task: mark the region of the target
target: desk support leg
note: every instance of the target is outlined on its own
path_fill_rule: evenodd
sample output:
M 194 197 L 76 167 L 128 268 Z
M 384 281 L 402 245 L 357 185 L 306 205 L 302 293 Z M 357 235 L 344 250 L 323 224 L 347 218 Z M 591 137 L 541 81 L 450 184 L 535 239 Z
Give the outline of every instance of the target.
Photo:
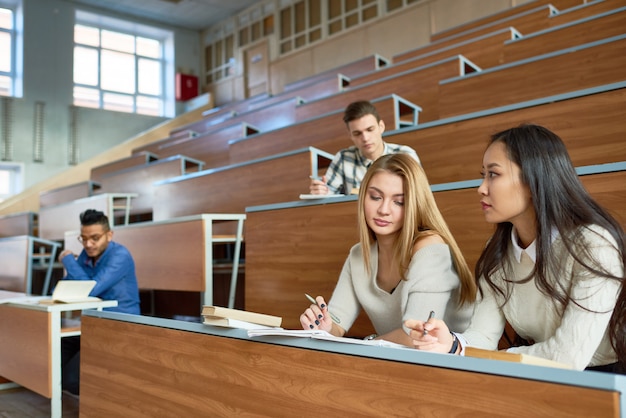
M 51 418 L 62 418 L 62 390 L 61 367 L 61 315 L 59 311 L 51 312 L 51 348 L 50 353 L 51 357 L 50 361 L 51 367 Z
M 243 231 L 243 219 L 239 219 L 237 225 L 237 232 L 235 244 L 235 249 L 233 257 L 233 264 L 231 276 L 231 282 L 230 287 L 228 307 L 234 310 L 238 275 L 238 271 L 240 259 L 240 254 L 242 241 Z

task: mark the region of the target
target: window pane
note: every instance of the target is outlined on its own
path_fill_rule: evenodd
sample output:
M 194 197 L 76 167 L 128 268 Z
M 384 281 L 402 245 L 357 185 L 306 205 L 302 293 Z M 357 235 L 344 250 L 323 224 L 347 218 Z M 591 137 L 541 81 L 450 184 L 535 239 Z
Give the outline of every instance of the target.
M 137 54 L 147 57 L 154 58 L 161 58 L 162 54 L 161 53 L 161 45 L 159 41 L 152 39 L 137 37 Z
M 102 30 L 102 47 L 105 48 L 123 52 L 134 53 L 135 51 L 135 37 L 131 35 L 128 35 L 120 33 Z
M 74 39 L 75 43 L 78 43 L 91 46 L 99 46 L 100 43 L 99 38 L 99 29 L 80 25 L 75 25 L 74 34 Z
M 107 110 L 126 112 L 130 113 L 133 112 L 133 104 L 134 100 L 132 96 L 123 95 L 111 93 L 103 93 L 103 108 Z
M 156 98 L 141 96 L 137 96 L 137 113 L 155 116 L 160 116 L 162 112 L 162 102 L 160 99 Z
M 10 183 L 11 178 L 10 173 L 8 170 L 0 170 L 0 195 L 7 195 L 11 192 Z
M 110 51 L 102 50 L 101 79 L 101 88 L 107 90 L 125 93 L 135 93 L 135 64 L 134 55 L 127 54 Z
M 0 71 L 10 72 L 12 63 L 11 58 L 12 58 L 11 53 L 11 34 L 4 32 L 0 32 Z
M 11 10 L 5 9 L 1 9 L 0 7 L 0 28 L 8 29 L 9 30 L 13 29 L 13 14 Z
M 139 93 L 155 95 L 160 95 L 161 93 L 160 83 L 161 77 L 161 67 L 158 61 L 143 59 L 139 59 L 138 66 L 138 89 Z
M 74 101 L 74 105 L 79 106 L 95 108 L 99 108 L 100 104 L 99 95 L 100 95 L 99 90 L 81 87 L 74 87 L 73 93 Z
M 98 85 L 98 76 L 99 72 L 98 67 L 98 51 L 94 49 L 79 47 L 74 47 L 74 83 L 96 86 Z
M 12 94 L 12 90 L 11 86 L 12 86 L 11 82 L 11 78 L 6 76 L 0 76 L 0 95 L 9 96 L 13 95 Z

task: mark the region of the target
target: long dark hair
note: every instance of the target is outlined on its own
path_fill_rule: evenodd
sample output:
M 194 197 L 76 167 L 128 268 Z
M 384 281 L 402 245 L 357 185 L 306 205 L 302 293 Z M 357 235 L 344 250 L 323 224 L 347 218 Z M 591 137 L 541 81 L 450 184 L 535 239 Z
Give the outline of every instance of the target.
M 618 356 L 623 373 L 626 363 L 626 280 L 623 273 L 618 277 L 607 271 L 592 255 L 584 242 L 583 233 L 590 225 L 596 225 L 606 230 L 613 238 L 623 266 L 626 266 L 625 235 L 621 225 L 591 197 L 578 178 L 564 143 L 556 134 L 540 126 L 526 124 L 497 133 L 491 137 L 488 146 L 499 141 L 506 147 L 508 158 L 521 169 L 521 182 L 529 188 L 536 217 L 536 261 L 534 269 L 524 281 L 534 280 L 541 291 L 563 306 L 571 302 L 581 306 L 581 302 L 571 299 L 568 291 L 562 284 L 549 278 L 556 277 L 560 263 L 555 258 L 551 245 L 553 229 L 557 229 L 566 249 L 581 266 L 596 275 L 620 281 L 621 290 L 609 324 L 609 333 L 612 345 Z M 511 233 L 513 226 L 509 221 L 498 224 L 493 235 L 481 255 L 475 267 L 475 277 L 486 282 L 495 292 L 503 297 L 505 304 L 510 293 L 496 284 L 492 276 L 501 268 L 509 269 L 506 256 L 511 244 Z

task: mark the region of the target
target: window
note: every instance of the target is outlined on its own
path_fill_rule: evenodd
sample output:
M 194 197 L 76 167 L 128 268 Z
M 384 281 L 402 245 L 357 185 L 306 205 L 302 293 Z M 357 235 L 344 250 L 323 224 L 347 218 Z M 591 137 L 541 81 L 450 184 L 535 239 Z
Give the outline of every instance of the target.
M 19 0 L 0 0 L 0 96 L 19 97 L 22 95 L 22 80 L 21 76 L 22 70 L 21 49 L 22 45 L 21 26 L 21 4 Z
M 73 102 L 75 106 L 86 107 L 156 116 L 166 116 L 165 76 L 167 64 L 165 46 L 172 33 L 165 31 L 115 19 L 102 17 L 78 11 L 74 31 L 74 81 Z
M 21 192 L 23 188 L 23 180 L 22 178 L 23 168 L 22 164 L 16 163 L 12 163 L 0 162 L 0 202 L 8 198 Z

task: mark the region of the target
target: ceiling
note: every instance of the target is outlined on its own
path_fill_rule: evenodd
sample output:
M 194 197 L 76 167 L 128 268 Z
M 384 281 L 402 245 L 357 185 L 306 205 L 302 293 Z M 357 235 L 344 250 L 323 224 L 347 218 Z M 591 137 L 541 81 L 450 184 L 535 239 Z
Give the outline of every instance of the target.
M 139 17 L 173 26 L 182 27 L 197 30 L 202 30 L 217 24 L 227 18 L 236 14 L 258 2 L 258 0 L 74 0 L 72 2 L 131 16 Z

